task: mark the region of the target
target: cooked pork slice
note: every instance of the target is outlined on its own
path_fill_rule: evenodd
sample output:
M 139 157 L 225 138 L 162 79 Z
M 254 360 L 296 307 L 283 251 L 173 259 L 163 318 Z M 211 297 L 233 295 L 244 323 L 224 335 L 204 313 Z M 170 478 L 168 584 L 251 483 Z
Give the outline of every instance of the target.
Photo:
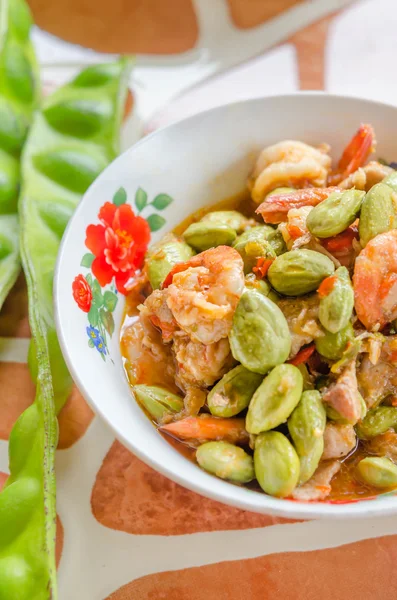
M 324 436 L 324 451 L 322 456 L 322 460 L 341 458 L 350 453 L 356 447 L 356 435 L 353 425 L 328 422 L 325 429 Z
M 334 476 L 339 470 L 341 465 L 339 461 L 334 460 L 321 463 L 309 481 L 294 490 L 292 494 L 293 499 L 301 501 L 320 501 L 325 499 L 329 494 L 331 490 L 331 481 Z
M 352 425 L 356 424 L 361 417 L 362 411 L 360 396 L 358 390 L 356 371 L 356 361 L 352 360 L 345 368 L 339 376 L 336 382 L 330 385 L 323 395 L 323 401 L 331 407 L 345 420 Z

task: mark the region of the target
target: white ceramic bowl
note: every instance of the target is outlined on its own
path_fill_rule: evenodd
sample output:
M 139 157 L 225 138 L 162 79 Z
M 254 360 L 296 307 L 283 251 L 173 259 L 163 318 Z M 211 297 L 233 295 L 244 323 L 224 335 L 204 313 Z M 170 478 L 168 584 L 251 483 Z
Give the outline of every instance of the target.
M 79 274 L 86 276 L 91 272 L 89 266 L 92 259 L 85 244 L 87 225 L 100 223 L 97 214 L 105 202 L 111 202 L 117 191 L 116 202 L 127 201 L 136 212 L 135 197 L 139 206 L 156 198 L 157 211 L 148 204 L 141 212 L 145 218 L 155 211 L 160 216 L 152 218 L 152 225 L 162 228 L 152 234 L 152 242 L 156 240 L 190 214 L 205 205 L 215 203 L 244 189 L 246 178 L 260 149 L 283 139 L 296 139 L 315 144 L 325 141 L 331 144 L 333 157 L 337 156 L 362 121 L 374 125 L 378 141 L 377 155 L 392 160 L 397 159 L 397 147 L 393 132 L 397 130 L 397 108 L 383 104 L 359 99 L 315 93 L 302 93 L 246 101 L 214 109 L 158 131 L 142 140 L 115 160 L 92 185 L 79 205 L 64 235 L 55 277 L 55 305 L 57 329 L 64 355 L 74 380 L 92 407 L 110 426 L 119 440 L 145 462 L 171 479 L 196 492 L 227 504 L 251 511 L 300 518 L 371 516 L 397 512 L 397 498 L 390 494 L 350 504 L 302 503 L 272 497 L 229 484 L 206 473 L 183 457 L 160 436 L 132 397 L 123 369 L 119 347 L 119 335 L 124 299 L 119 293 L 116 310 L 113 284 L 101 289 L 104 306 L 108 309 L 101 325 L 94 328 L 107 338 L 108 352 L 105 356 L 97 333 L 90 328 L 91 342 L 87 334 L 88 314 L 79 308 L 72 294 L 72 283 Z M 97 238 L 99 255 L 101 228 L 90 235 Z M 87 298 L 83 291 L 80 302 L 84 309 Z M 113 327 L 112 316 L 115 324 L 114 334 L 110 336 Z M 95 326 L 96 318 L 94 313 L 91 318 Z

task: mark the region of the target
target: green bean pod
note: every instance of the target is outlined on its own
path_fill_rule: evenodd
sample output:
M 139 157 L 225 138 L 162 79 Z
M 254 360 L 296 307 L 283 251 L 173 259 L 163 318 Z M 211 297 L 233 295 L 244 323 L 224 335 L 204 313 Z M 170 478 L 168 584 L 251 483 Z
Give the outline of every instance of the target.
M 19 244 L 19 233 L 17 213 L 17 204 L 20 180 L 20 156 L 34 112 L 38 105 L 40 92 L 38 68 L 32 44 L 29 37 L 32 21 L 29 9 L 24 0 L 2 0 L 0 11 L 0 309 L 20 271 Z
M 69 394 L 72 383 L 61 354 L 54 327 L 52 307 L 52 280 L 57 253 L 64 227 L 85 188 L 105 165 L 114 158 L 118 147 L 118 136 L 126 89 L 126 79 L 130 69 L 130 61 L 122 59 L 113 64 L 91 67 L 45 101 L 44 112 L 36 115 L 26 146 L 22 163 L 22 191 L 20 201 L 21 239 L 21 253 L 29 292 L 29 316 L 35 351 L 30 353 L 30 359 L 35 358 L 33 369 L 36 375 L 37 385 L 35 401 L 17 420 L 10 435 L 9 451 L 10 461 L 10 476 L 0 498 L 0 598 L 10 600 L 46 600 L 50 597 L 56 600 L 55 537 L 55 491 L 54 458 L 57 441 L 57 423 L 56 416 Z M 84 110 L 77 110 L 80 101 L 85 101 Z M 92 82 L 92 86 L 83 86 L 87 79 Z M 105 105 L 106 113 L 100 111 Z
M 119 148 L 119 132 L 127 89 L 127 80 L 131 67 L 130 59 L 123 58 L 115 63 L 90 67 L 46 99 L 41 113 L 36 116 L 22 157 L 22 169 L 23 183 L 19 209 L 21 226 L 21 255 L 30 293 L 29 302 L 32 309 L 32 288 L 37 295 L 41 319 L 45 328 L 51 367 L 55 401 L 57 412 L 63 406 L 71 391 L 72 381 L 63 358 L 56 335 L 53 314 L 52 283 L 57 255 L 64 229 L 82 195 L 99 174 L 117 155 Z M 37 357 L 41 354 L 39 349 L 30 348 L 29 365 L 34 381 L 38 372 Z

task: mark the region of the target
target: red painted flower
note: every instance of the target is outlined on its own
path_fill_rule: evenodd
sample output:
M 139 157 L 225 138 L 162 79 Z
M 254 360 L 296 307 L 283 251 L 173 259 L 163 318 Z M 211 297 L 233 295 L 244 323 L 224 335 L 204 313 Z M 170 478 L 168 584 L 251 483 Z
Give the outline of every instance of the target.
M 76 276 L 72 284 L 73 296 L 80 309 L 87 313 L 88 313 L 91 307 L 92 297 L 92 292 L 90 287 L 87 281 L 83 275 L 79 274 L 80 275 Z
M 95 257 L 91 267 L 93 273 L 102 287 L 111 282 L 114 276 L 116 286 L 119 292 L 126 294 L 125 284 L 135 273 L 137 269 L 141 268 L 150 238 L 150 227 L 144 218 L 135 215 L 129 204 L 123 204 L 119 207 L 107 201 L 100 210 L 98 216 L 103 223 L 99 225 L 91 225 L 87 226 L 85 244 Z

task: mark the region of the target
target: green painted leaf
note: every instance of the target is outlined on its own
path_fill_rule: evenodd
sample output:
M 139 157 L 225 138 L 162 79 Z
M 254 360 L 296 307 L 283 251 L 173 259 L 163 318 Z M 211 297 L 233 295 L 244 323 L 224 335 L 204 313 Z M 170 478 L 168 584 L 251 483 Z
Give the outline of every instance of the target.
M 166 222 L 166 220 L 161 216 L 157 214 L 151 214 L 147 219 L 147 221 L 149 225 L 151 231 L 154 232 L 158 231 Z
M 91 349 L 92 348 L 94 347 L 94 343 L 92 339 L 89 339 L 88 341 L 88 345 Z
M 91 288 L 92 286 L 93 280 L 91 272 L 90 274 L 89 272 L 86 276 L 86 280 L 88 284 L 89 284 Z
M 101 321 L 105 329 L 109 334 L 111 336 L 113 335 L 115 328 L 115 324 L 114 319 L 112 313 L 101 308 L 99 313 Z
M 105 355 L 102 353 L 100 353 L 100 355 L 103 361 L 105 362 L 106 360 Z
M 97 306 L 93 303 L 89 312 L 88 313 L 88 320 L 90 324 L 92 327 L 96 327 L 98 324 L 99 319 L 99 315 Z
M 113 312 L 117 304 L 117 299 L 118 301 L 117 295 L 110 291 L 106 291 L 103 296 L 104 300 L 104 305 L 107 310 L 111 312 Z
M 113 203 L 117 206 L 119 206 L 126 203 L 127 199 L 127 195 L 126 190 L 122 187 L 120 187 L 114 195 L 113 198 Z
M 94 280 L 92 286 L 91 285 L 92 289 L 93 298 L 92 303 L 97 307 L 95 308 L 100 308 L 103 304 L 103 298 L 101 288 L 99 282 L 96 280 Z
M 135 203 L 136 207 L 140 213 L 147 204 L 147 194 L 142 188 L 138 188 L 138 189 L 135 195 Z
M 94 254 L 90 253 L 86 253 L 83 257 L 81 261 L 80 265 L 84 267 L 90 268 L 95 258 Z
M 157 210 L 163 210 L 173 202 L 173 198 L 166 194 L 158 194 L 151 203 Z

